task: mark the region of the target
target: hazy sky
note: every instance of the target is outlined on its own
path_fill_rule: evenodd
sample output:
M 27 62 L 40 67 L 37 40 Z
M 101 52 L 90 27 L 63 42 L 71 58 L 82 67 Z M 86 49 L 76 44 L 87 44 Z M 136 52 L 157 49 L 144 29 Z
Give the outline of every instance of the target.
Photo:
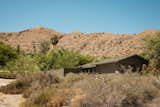
M 0 0 L 0 31 L 20 31 L 29 28 L 38 26 L 42 26 L 54 29 L 58 31 L 65 32 L 79 31 L 84 32 L 102 32 L 125 33 L 137 33 L 143 31 L 147 29 L 160 29 L 160 0 Z

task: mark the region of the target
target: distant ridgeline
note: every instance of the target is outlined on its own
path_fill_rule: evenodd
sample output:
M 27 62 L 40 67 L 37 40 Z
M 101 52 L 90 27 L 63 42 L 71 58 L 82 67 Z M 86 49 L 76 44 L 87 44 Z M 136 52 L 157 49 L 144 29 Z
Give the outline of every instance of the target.
M 115 57 L 119 57 L 131 55 L 136 54 L 141 54 L 143 51 L 143 40 L 146 34 L 147 35 L 152 34 L 160 31 L 158 30 L 148 30 L 141 33 L 135 34 L 121 34 L 103 33 L 105 32 L 99 33 L 91 33 L 87 34 L 79 32 L 65 33 L 58 32 L 54 30 L 42 27 L 37 27 L 35 28 L 29 29 L 18 32 L 1 32 L 0 35 L 0 41 L 2 41 L 9 44 L 14 47 L 18 47 L 22 50 L 27 53 L 32 53 L 38 50 L 40 43 L 44 41 L 49 41 L 50 43 L 50 49 L 59 48 L 67 49 L 76 51 L 80 51 L 83 54 L 89 54 L 93 56 L 100 57 L 111 56 Z

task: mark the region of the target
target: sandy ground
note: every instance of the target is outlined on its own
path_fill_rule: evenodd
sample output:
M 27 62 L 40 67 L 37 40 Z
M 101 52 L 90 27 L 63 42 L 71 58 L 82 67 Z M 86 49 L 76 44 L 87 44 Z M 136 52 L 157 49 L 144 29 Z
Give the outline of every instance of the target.
M 17 95 L 6 94 L 0 93 L 0 107 L 19 107 L 20 103 L 21 103 L 24 101 L 24 97 L 23 99 L 22 95 L 19 94 Z M 13 79 L 0 79 L 0 87 L 3 86 L 4 86 L 10 83 L 16 81 Z
M 4 86 L 10 83 L 15 81 L 15 79 L 1 79 L 0 77 L 0 87 L 3 86 Z

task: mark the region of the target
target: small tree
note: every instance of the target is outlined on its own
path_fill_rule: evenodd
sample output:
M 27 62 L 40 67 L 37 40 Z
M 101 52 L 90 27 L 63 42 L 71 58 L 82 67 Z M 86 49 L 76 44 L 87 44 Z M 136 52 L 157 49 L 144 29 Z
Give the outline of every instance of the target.
M 157 33 L 151 36 L 152 35 L 150 35 L 145 38 L 145 49 L 146 59 L 147 57 L 150 61 L 151 65 L 157 69 L 159 69 L 160 67 L 160 33 Z
M 94 57 L 87 55 L 82 55 L 78 52 L 62 49 L 58 49 L 60 50 L 55 50 L 50 52 L 47 54 L 39 55 L 41 56 L 37 57 L 38 62 L 41 69 L 42 70 L 56 69 L 63 68 L 74 68 L 80 65 L 88 63 L 93 61 L 94 59 Z
M 58 43 L 59 39 L 57 36 L 55 36 L 51 38 L 51 41 L 52 45 L 56 45 Z
M 10 71 L 18 73 L 21 73 L 34 72 L 41 70 L 39 69 L 37 61 L 32 57 L 30 56 L 24 56 L 22 55 L 18 57 L 15 61 L 10 61 L 12 62 L 7 63 L 6 68 L 7 69 Z
M 5 43 L 0 42 L 0 66 L 4 66 L 9 62 L 17 58 L 18 56 L 17 50 L 13 48 L 8 45 L 4 44 Z

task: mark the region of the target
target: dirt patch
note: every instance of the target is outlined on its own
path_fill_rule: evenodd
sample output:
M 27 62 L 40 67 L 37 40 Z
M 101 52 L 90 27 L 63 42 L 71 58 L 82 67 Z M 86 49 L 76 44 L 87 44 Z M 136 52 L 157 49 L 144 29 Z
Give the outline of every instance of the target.
M 0 87 L 3 86 L 8 85 L 10 83 L 15 81 L 15 79 L 0 79 Z
M 23 95 L 20 94 L 16 94 L 14 95 L 10 94 L 6 94 L 0 93 L 0 107 L 19 107 L 20 104 L 26 100 L 21 96 Z M 0 87 L 3 86 L 4 86 L 10 83 L 15 81 L 15 79 L 0 79 Z
M 22 103 L 24 100 L 25 99 L 21 96 L 23 95 L 18 95 L 4 94 L 0 93 L 0 107 L 19 107 L 20 103 Z

